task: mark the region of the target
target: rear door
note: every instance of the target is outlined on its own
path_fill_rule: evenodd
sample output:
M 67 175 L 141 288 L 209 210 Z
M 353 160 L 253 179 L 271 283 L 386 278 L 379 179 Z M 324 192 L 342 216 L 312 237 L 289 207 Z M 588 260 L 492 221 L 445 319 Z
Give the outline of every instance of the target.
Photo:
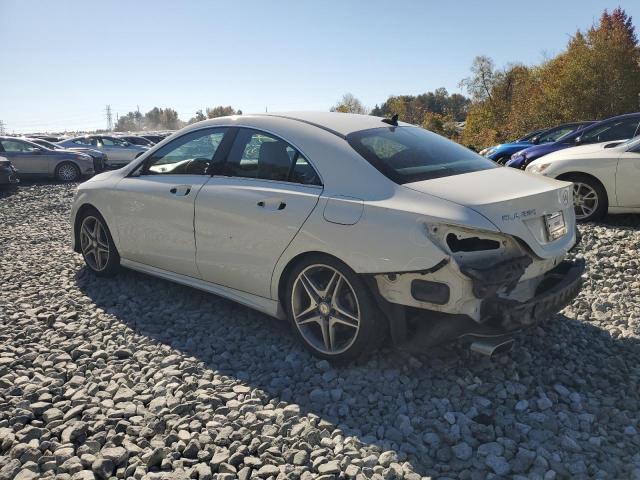
M 271 277 L 277 261 L 316 205 L 322 189 L 320 178 L 311 164 L 297 149 L 273 134 L 252 129 L 239 128 L 221 175 L 214 175 L 200 191 L 196 200 L 195 223 L 197 251 L 196 260 L 203 279 L 208 281 L 267 298 L 271 297 Z
M 223 128 L 208 128 L 187 133 L 161 148 L 145 161 L 141 167 L 117 184 L 118 194 L 114 196 L 113 203 L 119 238 L 120 255 L 124 258 L 175 273 L 196 278 L 200 277 L 195 261 L 194 212 L 194 202 L 202 186 L 211 178 L 209 170 L 227 129 Z
M 44 150 L 32 144 L 16 139 L 4 139 L 0 141 L 5 152 L 4 156 L 7 157 L 21 174 L 49 174 L 49 157 Z

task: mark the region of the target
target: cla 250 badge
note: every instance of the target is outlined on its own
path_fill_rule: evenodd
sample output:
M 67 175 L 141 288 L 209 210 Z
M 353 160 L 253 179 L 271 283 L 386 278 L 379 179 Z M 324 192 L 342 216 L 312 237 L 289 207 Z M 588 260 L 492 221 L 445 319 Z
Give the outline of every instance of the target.
M 536 209 L 531 209 L 522 211 L 518 212 L 514 212 L 513 214 L 507 214 L 502 216 L 502 221 L 510 221 L 523 219 L 528 217 L 535 216 L 536 214 Z

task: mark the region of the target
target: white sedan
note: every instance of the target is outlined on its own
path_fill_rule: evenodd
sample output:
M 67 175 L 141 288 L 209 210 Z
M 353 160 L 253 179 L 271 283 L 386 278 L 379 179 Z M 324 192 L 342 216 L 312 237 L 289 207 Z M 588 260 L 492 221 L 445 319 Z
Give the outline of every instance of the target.
M 602 143 L 569 148 L 546 155 L 528 165 L 526 169 L 527 172 L 573 182 L 575 211 L 578 221 L 597 220 L 607 213 L 640 213 L 640 144 L 640 136 L 627 141 Z
M 425 345 L 471 335 L 473 350 L 489 354 L 510 345 L 512 334 L 558 311 L 578 293 L 584 262 L 564 259 L 577 240 L 570 184 L 500 167 L 470 150 L 419 127 L 378 117 L 327 112 L 230 116 L 204 121 L 181 130 L 121 170 L 100 174 L 79 186 L 72 210 L 73 244 L 91 271 L 100 276 L 114 275 L 120 265 L 220 295 L 290 322 L 294 333 L 315 356 L 342 363 L 370 352 L 390 334 L 395 344 L 425 337 Z

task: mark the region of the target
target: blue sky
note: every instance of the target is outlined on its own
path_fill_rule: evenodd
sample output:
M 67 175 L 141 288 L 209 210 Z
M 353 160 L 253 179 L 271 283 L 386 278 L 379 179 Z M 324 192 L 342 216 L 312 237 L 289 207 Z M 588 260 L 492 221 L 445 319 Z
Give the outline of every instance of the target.
M 105 128 L 105 106 L 110 103 L 114 114 L 123 114 L 139 106 L 143 112 L 155 106 L 175 108 L 185 121 L 198 109 L 218 105 L 229 105 L 250 112 L 294 110 L 327 110 L 346 92 L 351 92 L 371 108 L 393 94 L 417 94 L 443 86 L 451 92 L 459 92 L 458 82 L 466 76 L 475 55 L 490 55 L 499 66 L 509 62 L 536 63 L 561 51 L 577 28 L 585 29 L 598 19 L 604 8 L 624 7 L 640 31 L 640 5 L 639 1 L 541 0 L 535 2 L 513 1 L 299 1 L 119 1 L 99 2 L 68 0 L 62 1 L 0 0 L 0 116 L 10 132 Z

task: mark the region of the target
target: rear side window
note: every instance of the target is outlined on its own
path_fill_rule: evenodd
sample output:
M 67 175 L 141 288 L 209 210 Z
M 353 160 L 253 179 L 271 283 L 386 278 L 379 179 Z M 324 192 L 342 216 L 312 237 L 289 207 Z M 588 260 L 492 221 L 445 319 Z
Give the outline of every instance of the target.
M 311 185 L 321 185 L 320 180 L 314 169 L 304 156 L 285 141 L 275 136 L 256 130 L 243 128 L 239 130 L 230 152 L 229 157 L 224 169 L 225 174 L 231 176 L 300 183 Z
M 494 162 L 481 156 L 467 148 L 424 129 L 416 127 L 381 127 L 352 133 L 347 136 L 347 141 L 357 152 L 382 173 L 395 182 L 401 184 L 449 176 L 473 172 L 498 167 Z
M 4 151 L 10 153 L 25 153 L 32 152 L 38 150 L 38 149 L 35 145 L 31 145 L 25 142 L 18 141 L 12 140 L 2 140 L 1 142 Z

